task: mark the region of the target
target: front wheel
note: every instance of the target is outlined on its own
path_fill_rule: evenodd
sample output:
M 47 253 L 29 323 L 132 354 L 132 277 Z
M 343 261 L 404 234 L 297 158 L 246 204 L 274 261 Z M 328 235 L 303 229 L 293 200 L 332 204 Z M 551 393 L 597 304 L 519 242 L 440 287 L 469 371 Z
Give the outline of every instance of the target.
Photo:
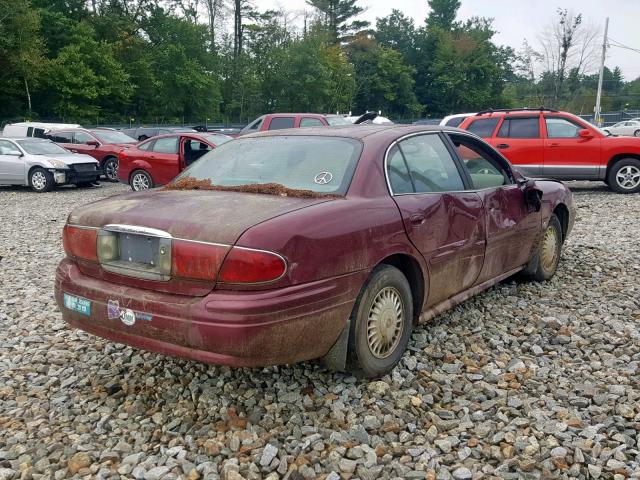
M 556 273 L 560 258 L 563 239 L 562 227 L 558 218 L 555 214 L 552 214 L 533 257 L 525 268 L 523 272 L 525 276 L 537 281 L 545 281 L 551 279 Z
M 374 270 L 360 293 L 351 316 L 348 357 L 350 368 L 355 373 L 365 377 L 378 377 L 387 373 L 400 361 L 406 349 L 413 326 L 413 303 L 410 285 L 401 271 L 391 265 L 380 265 Z
M 104 166 L 104 172 L 106 179 L 115 183 L 118 179 L 118 159 L 111 157 L 105 161 Z
M 36 168 L 31 171 L 29 178 L 29 184 L 33 191 L 39 193 L 43 193 L 52 190 L 54 184 L 54 180 L 53 175 L 49 172 L 41 168 Z
M 640 160 L 633 158 L 624 158 L 615 163 L 610 170 L 607 178 L 610 188 L 619 193 L 635 193 L 640 192 Z
M 153 182 L 149 174 L 142 170 L 137 170 L 132 174 L 130 182 L 131 187 L 133 191 L 140 191 L 149 189 L 153 187 Z
M 636 137 L 640 137 L 640 130 L 636 130 L 634 133 L 635 138 Z

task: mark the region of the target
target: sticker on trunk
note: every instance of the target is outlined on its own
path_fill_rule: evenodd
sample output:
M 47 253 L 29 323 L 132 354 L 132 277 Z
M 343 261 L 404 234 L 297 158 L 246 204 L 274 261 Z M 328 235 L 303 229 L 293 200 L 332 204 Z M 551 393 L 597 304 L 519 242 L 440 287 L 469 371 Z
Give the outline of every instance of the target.
M 64 293 L 63 298 L 64 306 L 69 309 L 76 312 L 86 316 L 90 316 L 91 312 L 91 301 L 87 299 Z

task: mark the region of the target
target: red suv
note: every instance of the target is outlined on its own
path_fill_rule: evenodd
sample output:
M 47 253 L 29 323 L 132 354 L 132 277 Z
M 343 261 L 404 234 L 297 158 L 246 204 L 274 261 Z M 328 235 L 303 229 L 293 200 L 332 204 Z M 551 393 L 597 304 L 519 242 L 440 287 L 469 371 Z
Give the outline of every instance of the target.
M 194 132 L 156 136 L 146 140 L 131 148 L 122 151 L 119 156 L 119 163 L 118 178 L 123 183 L 129 183 L 134 191 L 144 190 L 168 183 L 172 180 L 183 170 L 212 149 L 233 139 L 230 136 L 212 133 L 198 133 Z
M 343 116 L 339 115 L 308 113 L 278 113 L 276 114 L 267 114 L 258 118 L 243 128 L 238 134 L 241 135 L 262 131 L 295 128 L 332 126 L 347 125 L 352 125 L 352 122 Z
M 615 191 L 621 193 L 633 193 L 640 192 L 640 138 L 611 136 L 591 124 L 572 114 L 548 109 L 513 109 L 480 112 L 465 119 L 459 127 L 478 135 L 500 150 L 512 164 L 528 176 L 553 178 L 563 180 L 602 180 Z
M 92 156 L 100 162 L 100 166 L 106 178 L 111 181 L 118 181 L 118 153 L 134 144 L 138 141 L 121 132 L 108 129 L 74 129 L 54 130 L 47 132 L 46 137 L 68 150 L 73 152 L 86 154 Z

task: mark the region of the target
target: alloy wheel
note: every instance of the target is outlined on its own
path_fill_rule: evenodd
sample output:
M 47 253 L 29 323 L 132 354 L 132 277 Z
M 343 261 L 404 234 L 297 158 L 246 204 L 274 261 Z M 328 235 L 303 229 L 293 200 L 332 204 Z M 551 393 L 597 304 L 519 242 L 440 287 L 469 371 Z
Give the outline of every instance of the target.
M 118 162 L 114 160 L 109 160 L 105 165 L 105 175 L 109 181 L 116 181 L 118 178 Z
M 144 173 L 138 173 L 133 176 L 132 182 L 133 190 L 138 191 L 145 190 L 150 188 L 150 184 L 149 179 Z
M 627 165 L 619 169 L 616 175 L 616 181 L 620 187 L 626 190 L 632 190 L 640 185 L 640 169 L 634 165 Z
M 383 359 L 393 354 L 401 339 L 404 322 L 404 307 L 401 295 L 394 287 L 384 287 L 376 296 L 373 302 L 368 316 L 367 327 L 367 339 L 369 348 L 372 354 L 377 358 Z

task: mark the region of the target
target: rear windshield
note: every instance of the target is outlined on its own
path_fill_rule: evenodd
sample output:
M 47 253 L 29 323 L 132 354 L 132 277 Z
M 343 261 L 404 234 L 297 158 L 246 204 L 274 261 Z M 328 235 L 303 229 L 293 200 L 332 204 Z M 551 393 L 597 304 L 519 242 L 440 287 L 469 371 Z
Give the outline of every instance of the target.
M 28 153 L 34 155 L 62 154 L 68 154 L 71 153 L 54 143 L 49 141 L 37 140 L 18 140 L 17 143 Z
M 193 178 L 199 180 L 207 180 L 217 186 L 231 186 L 265 184 L 278 184 L 291 189 L 301 190 L 342 195 L 346 193 L 362 149 L 361 143 L 353 139 L 334 137 L 308 136 L 283 136 L 243 138 L 226 143 L 203 156 L 176 179 Z
M 210 141 L 215 145 L 218 146 L 231 140 L 233 140 L 233 137 L 225 135 L 219 134 L 205 134 L 204 137 L 205 138 Z
M 105 130 L 98 130 L 91 130 L 91 132 L 99 138 L 103 143 L 112 144 L 121 144 L 136 143 L 138 141 L 122 132 Z

